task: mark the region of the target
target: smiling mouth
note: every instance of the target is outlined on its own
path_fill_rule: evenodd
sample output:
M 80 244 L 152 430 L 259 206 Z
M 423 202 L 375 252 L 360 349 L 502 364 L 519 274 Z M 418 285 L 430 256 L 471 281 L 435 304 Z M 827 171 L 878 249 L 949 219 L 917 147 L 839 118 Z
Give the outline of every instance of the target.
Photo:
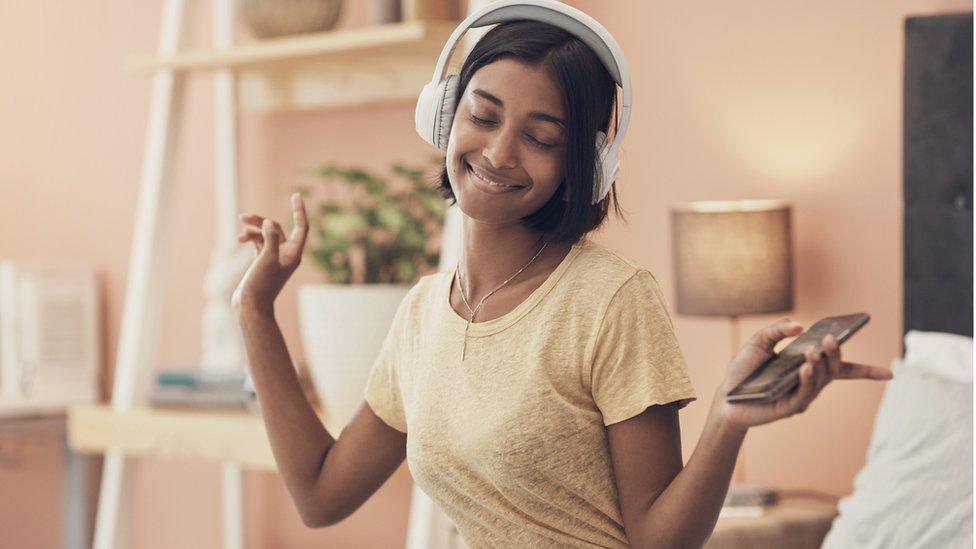
M 485 175 L 476 170 L 471 164 L 466 162 L 467 170 L 477 178 L 488 185 L 502 189 L 515 189 L 524 187 L 524 185 L 503 184 L 492 180 Z

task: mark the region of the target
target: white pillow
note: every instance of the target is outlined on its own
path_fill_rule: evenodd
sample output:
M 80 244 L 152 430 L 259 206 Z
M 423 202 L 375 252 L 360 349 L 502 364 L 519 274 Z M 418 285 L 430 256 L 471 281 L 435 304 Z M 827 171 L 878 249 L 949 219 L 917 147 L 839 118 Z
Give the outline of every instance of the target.
M 908 367 L 923 371 L 927 371 L 952 381 L 967 383 L 973 383 L 973 338 L 950 333 L 910 331 L 905 335 L 905 354 L 904 361 Z
M 892 360 L 894 378 L 889 381 L 878 409 L 865 465 L 855 478 L 853 492 L 839 501 L 839 513 L 821 547 L 827 549 L 870 548 L 952 548 L 973 546 L 972 526 L 973 446 L 972 338 L 950 334 L 912 331 L 907 334 L 905 358 Z

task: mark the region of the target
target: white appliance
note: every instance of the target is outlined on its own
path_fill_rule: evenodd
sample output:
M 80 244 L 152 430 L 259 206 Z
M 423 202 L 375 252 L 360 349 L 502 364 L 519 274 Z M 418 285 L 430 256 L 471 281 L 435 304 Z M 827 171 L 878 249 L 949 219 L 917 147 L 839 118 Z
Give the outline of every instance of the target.
M 63 260 L 28 261 L 0 260 L 0 414 L 26 412 L 57 412 L 69 405 L 93 403 L 98 400 L 99 375 L 101 356 L 100 292 L 96 272 L 91 265 Z

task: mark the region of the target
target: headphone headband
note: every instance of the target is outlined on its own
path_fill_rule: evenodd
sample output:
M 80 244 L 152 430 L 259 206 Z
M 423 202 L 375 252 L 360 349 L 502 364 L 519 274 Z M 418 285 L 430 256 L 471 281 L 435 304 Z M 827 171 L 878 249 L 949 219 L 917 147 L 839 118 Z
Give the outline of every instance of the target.
M 440 88 L 445 95 L 449 90 L 444 80 L 449 59 L 458 45 L 460 38 L 468 29 L 517 20 L 535 20 L 553 25 L 574 35 L 590 47 L 622 90 L 622 103 L 618 106 L 616 133 L 612 143 L 605 143 L 606 135 L 598 135 L 597 149 L 600 159 L 614 165 L 605 167 L 594 193 L 594 204 L 606 195 L 619 167 L 619 148 L 629 126 L 632 100 L 631 81 L 627 63 L 617 42 L 601 24 L 584 12 L 555 0 L 496 0 L 468 16 L 456 27 L 439 56 L 431 82 L 422 92 L 417 111 L 417 128 L 423 138 L 436 146 L 440 146 L 438 132 L 441 128 L 438 120 L 430 122 L 422 119 L 430 112 L 423 103 L 430 100 L 427 96 L 427 90 Z M 440 97 L 439 102 L 449 101 L 450 97 Z

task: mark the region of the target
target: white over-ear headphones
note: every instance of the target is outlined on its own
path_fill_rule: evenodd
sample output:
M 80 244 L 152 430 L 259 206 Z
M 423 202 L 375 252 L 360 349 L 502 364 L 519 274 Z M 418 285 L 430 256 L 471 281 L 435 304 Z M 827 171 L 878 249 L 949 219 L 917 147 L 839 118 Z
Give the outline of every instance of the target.
M 446 43 L 437 62 L 432 79 L 421 91 L 415 111 L 415 121 L 418 134 L 426 141 L 442 150 L 447 150 L 448 139 L 456 107 L 455 96 L 459 76 L 453 74 L 445 76 L 448 62 L 462 34 L 468 29 L 516 20 L 536 20 L 556 26 L 576 36 L 593 50 L 622 90 L 622 103 L 618 107 L 618 120 L 614 141 L 608 144 L 605 132 L 598 131 L 595 145 L 598 159 L 592 204 L 598 203 L 606 196 L 619 170 L 619 147 L 628 129 L 632 100 L 630 76 L 625 59 L 616 41 L 600 23 L 581 11 L 554 0 L 498 0 L 473 13 L 458 25 Z

